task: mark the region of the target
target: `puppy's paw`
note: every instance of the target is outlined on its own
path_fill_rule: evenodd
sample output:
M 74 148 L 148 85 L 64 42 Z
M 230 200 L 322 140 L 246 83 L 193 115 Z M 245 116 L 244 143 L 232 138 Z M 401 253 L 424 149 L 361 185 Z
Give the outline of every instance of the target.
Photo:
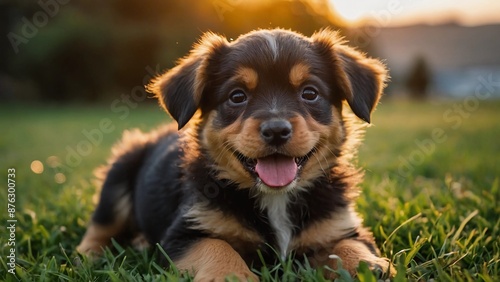
M 371 270 L 379 270 L 383 273 L 391 277 L 395 276 L 396 271 L 388 259 L 379 257 L 373 253 L 364 243 L 356 240 L 343 240 L 336 245 L 333 249 L 333 255 L 330 256 L 331 261 L 330 265 L 335 269 L 338 269 L 338 264 L 341 263 L 343 269 L 347 270 L 353 277 L 357 275 L 357 269 L 361 261 L 366 262 Z M 331 273 L 334 277 L 335 274 Z
M 138 251 L 142 251 L 147 249 L 151 247 L 151 245 L 147 239 L 143 233 L 139 234 L 133 239 L 131 243 L 134 249 Z
M 80 244 L 76 247 L 76 252 L 75 256 L 73 260 L 74 265 L 79 266 L 80 266 L 84 265 L 84 261 L 93 262 L 97 261 L 99 257 L 101 257 L 103 253 L 103 249 L 101 245 L 98 242 L 90 240 L 84 238 Z
M 111 239 L 116 232 L 114 228 L 109 226 L 103 226 L 92 223 L 88 228 L 80 244 L 76 247 L 76 251 L 81 254 L 91 257 L 97 257 L 103 255 L 103 249 L 111 243 Z
M 208 238 L 204 238 L 192 246 L 184 256 L 176 262 L 177 269 L 187 271 L 194 271 L 195 276 L 194 281 L 212 282 L 213 281 L 259 281 L 258 277 L 252 273 L 246 263 L 238 253 L 225 241 L 218 239 Z
M 392 264 L 390 263 L 389 259 L 385 258 L 376 257 L 369 261 L 365 261 L 368 265 L 371 270 L 374 271 L 379 271 L 382 273 L 386 274 L 390 277 L 394 277 L 396 274 L 396 270 Z
M 394 267 L 387 258 L 386 258 L 375 257 L 370 260 L 366 260 L 362 259 L 358 262 L 358 266 L 356 268 L 356 272 L 354 273 L 350 272 L 351 276 L 355 276 L 357 271 L 363 271 L 365 266 L 366 267 L 372 272 L 380 273 L 384 276 L 381 277 L 393 277 L 396 275 L 396 271 Z M 365 265 L 362 270 L 362 268 L 360 262 L 361 264 L 361 262 L 365 263 Z
M 249 281 L 258 282 L 259 280 L 258 276 L 253 273 L 248 269 L 231 270 L 225 269 L 222 271 L 212 271 L 208 270 L 204 271 L 199 271 L 196 275 L 194 279 L 195 282 L 213 282 L 236 281 L 241 282 L 245 281 Z
M 101 242 L 89 240 L 84 239 L 76 248 L 76 250 L 79 254 L 87 256 L 92 258 L 93 257 L 97 257 L 101 255 L 102 255 L 103 251 Z

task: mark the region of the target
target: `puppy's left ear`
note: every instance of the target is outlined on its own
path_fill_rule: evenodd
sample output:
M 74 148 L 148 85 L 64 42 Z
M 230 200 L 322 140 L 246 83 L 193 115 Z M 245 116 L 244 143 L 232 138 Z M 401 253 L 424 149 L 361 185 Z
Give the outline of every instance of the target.
M 208 82 L 209 68 L 213 65 L 213 61 L 227 48 L 228 44 L 226 39 L 218 35 L 211 33 L 206 33 L 192 50 L 189 55 L 178 61 L 177 66 L 153 80 L 147 87 L 148 91 L 155 94 L 161 105 L 177 122 L 179 130 L 191 119 L 200 106 L 200 102 Z
M 354 113 L 361 119 L 369 123 L 371 115 L 380 98 L 388 76 L 386 67 L 383 63 L 376 59 L 366 57 L 363 53 L 345 45 L 343 40 L 339 37 L 337 33 L 329 30 L 324 30 L 313 35 L 312 40 L 322 49 L 322 53 L 326 52 L 331 62 L 336 81 L 336 90 L 343 93 L 343 97 L 348 103 Z

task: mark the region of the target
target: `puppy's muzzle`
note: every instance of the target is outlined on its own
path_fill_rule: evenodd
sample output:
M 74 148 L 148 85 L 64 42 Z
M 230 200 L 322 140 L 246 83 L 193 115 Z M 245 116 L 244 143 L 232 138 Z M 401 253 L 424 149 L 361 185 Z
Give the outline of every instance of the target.
M 273 146 L 279 146 L 284 144 L 291 139 L 292 135 L 292 126 L 290 122 L 285 119 L 274 118 L 269 120 L 262 122 L 260 126 L 260 135 L 266 144 Z

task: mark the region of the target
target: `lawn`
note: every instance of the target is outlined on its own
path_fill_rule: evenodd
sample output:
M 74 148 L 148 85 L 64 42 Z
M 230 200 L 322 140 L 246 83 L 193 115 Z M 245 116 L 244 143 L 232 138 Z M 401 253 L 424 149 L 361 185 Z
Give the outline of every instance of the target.
M 399 274 L 394 281 L 500 281 L 500 101 L 480 101 L 476 108 L 459 101 L 414 103 L 384 100 L 373 115 L 373 126 L 367 129 L 366 139 L 360 150 L 358 164 L 365 168 L 365 178 L 358 204 L 358 212 L 364 216 L 366 225 L 371 227 L 383 254 L 396 263 Z M 126 128 L 137 127 L 148 130 L 169 119 L 156 105 L 152 104 L 117 112 L 106 106 L 0 105 L 0 158 L 2 183 L 0 222 L 5 225 L 16 224 L 15 233 L 3 227 L 0 233 L 0 281 L 164 281 L 190 280 L 179 276 L 175 269 L 163 269 L 152 260 L 153 252 L 137 252 L 115 245 L 97 263 L 84 259 L 76 265 L 74 249 L 82 236 L 94 206 L 93 169 L 104 163 L 112 145 Z M 257 270 L 265 281 L 321 281 L 321 273 L 289 260 L 277 266 Z M 377 281 L 377 273 L 372 273 L 362 264 L 358 278 L 362 281 Z M 8 195 L 8 168 L 15 168 L 15 196 Z M 16 256 L 15 276 L 10 271 L 11 242 L 15 242 Z M 15 209 L 14 217 L 10 219 L 7 204 L 8 199 L 12 199 Z M 340 272 L 340 281 L 352 281 L 349 277 Z

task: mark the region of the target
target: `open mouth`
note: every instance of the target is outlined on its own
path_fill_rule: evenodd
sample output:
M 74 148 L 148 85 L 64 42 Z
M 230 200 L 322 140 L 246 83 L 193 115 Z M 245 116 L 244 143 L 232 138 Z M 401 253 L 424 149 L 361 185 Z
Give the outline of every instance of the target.
M 303 166 L 315 151 L 313 150 L 306 155 L 301 157 L 292 157 L 280 154 L 273 154 L 260 158 L 255 159 L 249 158 L 238 152 L 234 152 L 237 158 L 250 173 L 261 179 L 264 184 L 271 188 L 280 188 L 288 185 L 294 181 L 297 177 L 299 172 Z

